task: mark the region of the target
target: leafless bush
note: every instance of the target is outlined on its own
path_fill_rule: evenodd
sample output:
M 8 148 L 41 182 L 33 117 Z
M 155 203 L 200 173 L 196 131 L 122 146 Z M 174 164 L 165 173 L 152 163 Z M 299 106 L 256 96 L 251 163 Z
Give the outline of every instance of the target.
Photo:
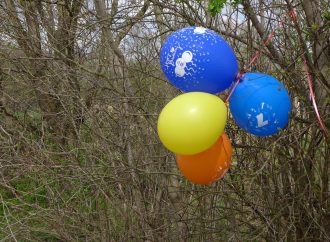
M 298 1 L 297 6 L 287 1 L 243 1 L 237 6 L 226 5 L 223 13 L 212 16 L 207 10 L 208 1 L 166 1 L 156 0 L 120 1 L 112 0 L 28 1 L 4 0 L 0 5 L 0 199 L 0 241 L 232 241 L 330 241 L 329 152 L 328 141 L 319 126 L 311 103 L 301 57 L 305 54 L 310 68 L 319 109 L 325 123 L 329 128 L 329 71 L 330 67 L 329 28 L 329 7 L 325 1 Z M 178 172 L 173 155 L 160 144 L 156 131 L 157 117 L 162 107 L 179 92 L 166 81 L 159 67 L 159 49 L 169 32 L 188 25 L 198 25 L 210 28 L 223 35 L 234 49 L 243 71 L 255 52 L 259 50 L 263 54 L 249 70 L 264 72 L 274 75 L 286 85 L 292 99 L 293 109 L 289 126 L 276 136 L 261 138 L 245 134 L 230 119 L 226 128 L 235 148 L 232 167 L 225 178 L 210 186 L 191 185 Z M 280 24 L 280 20 L 284 20 L 284 28 L 278 28 L 274 39 L 266 46 L 261 43 Z M 296 29 L 287 13 L 292 7 L 296 9 L 300 33 Z

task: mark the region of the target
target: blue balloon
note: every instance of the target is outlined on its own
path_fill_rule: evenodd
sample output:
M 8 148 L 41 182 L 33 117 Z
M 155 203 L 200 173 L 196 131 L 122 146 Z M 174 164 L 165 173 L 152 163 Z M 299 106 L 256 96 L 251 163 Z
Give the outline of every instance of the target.
M 237 86 L 229 100 L 230 109 L 234 119 L 238 126 L 249 133 L 259 136 L 267 136 L 275 134 L 281 129 L 285 128 L 288 122 L 291 109 L 291 104 L 289 95 L 283 84 L 273 77 L 269 75 L 261 73 L 245 73 Z
M 189 92 L 196 91 L 200 92 L 217 93 L 227 89 L 235 79 L 238 72 L 238 63 L 234 52 L 225 40 L 213 31 L 202 27 L 186 27 L 171 34 L 164 43 L 161 49 L 160 56 L 160 61 L 161 67 L 167 79 L 176 87 L 185 92 Z

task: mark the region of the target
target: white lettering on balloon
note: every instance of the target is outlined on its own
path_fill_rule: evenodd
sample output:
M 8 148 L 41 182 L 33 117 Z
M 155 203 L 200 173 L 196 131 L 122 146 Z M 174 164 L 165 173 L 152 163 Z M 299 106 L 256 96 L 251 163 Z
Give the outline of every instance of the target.
M 263 117 L 263 113 L 261 113 L 256 116 L 258 124 L 258 127 L 262 127 L 268 124 L 268 120 L 265 120 L 264 122 Z

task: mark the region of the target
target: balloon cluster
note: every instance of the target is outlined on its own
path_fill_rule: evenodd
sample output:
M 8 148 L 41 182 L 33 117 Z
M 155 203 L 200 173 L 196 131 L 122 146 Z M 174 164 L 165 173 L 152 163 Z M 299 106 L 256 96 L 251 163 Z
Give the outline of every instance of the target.
M 229 45 L 223 38 L 213 31 L 202 27 L 186 27 L 171 34 L 164 43 L 161 49 L 160 56 L 161 67 L 167 79 L 176 87 L 185 93 L 176 97 L 167 104 L 160 113 L 158 120 L 158 135 L 164 146 L 176 154 L 177 165 L 184 176 L 193 183 L 200 184 L 209 184 L 221 178 L 229 168 L 231 163 L 232 149 L 231 143 L 224 131 L 227 119 L 228 108 L 223 101 L 214 94 L 224 91 L 232 85 L 238 76 L 238 64 L 235 54 Z M 272 76 L 260 73 L 244 73 L 240 78 L 238 83 L 229 100 L 229 104 L 232 115 L 238 126 L 247 132 L 259 136 L 266 136 L 274 134 L 287 125 L 291 107 L 289 95 L 284 86 Z

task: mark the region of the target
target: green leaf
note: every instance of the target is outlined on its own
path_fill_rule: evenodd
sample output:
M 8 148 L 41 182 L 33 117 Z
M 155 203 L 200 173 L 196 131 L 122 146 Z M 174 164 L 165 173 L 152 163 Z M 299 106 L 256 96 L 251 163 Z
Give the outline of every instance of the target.
M 214 16 L 222 11 L 222 10 L 224 6 L 228 1 L 226 0 L 210 0 L 208 7 L 208 11 L 210 12 L 212 16 Z M 229 2 L 233 7 L 237 7 L 242 1 L 243 0 L 229 0 Z
M 214 16 L 218 13 L 220 13 L 226 2 L 226 0 L 210 0 L 208 7 L 208 11 L 210 12 L 212 16 Z
M 325 11 L 322 15 L 325 20 L 330 21 L 330 11 Z
M 231 0 L 231 5 L 236 8 L 238 5 L 242 3 L 242 0 Z

